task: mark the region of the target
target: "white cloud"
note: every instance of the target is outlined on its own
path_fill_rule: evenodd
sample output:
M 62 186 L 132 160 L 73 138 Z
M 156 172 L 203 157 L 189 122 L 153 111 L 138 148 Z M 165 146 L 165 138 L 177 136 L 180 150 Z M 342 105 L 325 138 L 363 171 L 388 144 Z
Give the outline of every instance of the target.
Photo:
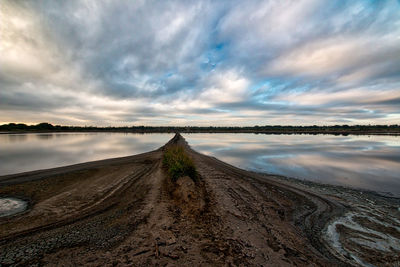
M 241 76 L 237 71 L 233 70 L 228 71 L 220 72 L 215 73 L 209 77 L 209 81 L 206 82 L 210 85 L 206 89 L 202 91 L 198 97 L 202 101 L 209 103 L 228 103 L 240 101 L 246 98 L 247 90 L 250 83 L 246 78 Z
M 286 54 L 282 55 L 267 65 L 265 72 L 274 75 L 287 75 L 302 76 L 306 75 L 328 77 L 331 75 L 341 75 L 345 76 L 347 80 L 361 80 L 374 75 L 375 66 L 382 62 L 387 63 L 393 61 L 397 63 L 400 57 L 399 39 L 393 35 L 385 37 L 369 36 L 345 36 L 333 37 L 326 39 L 322 39 L 306 43 L 302 46 L 292 50 Z
M 246 50 L 250 47 L 258 49 L 250 52 L 265 53 L 271 53 L 270 49 L 275 50 L 290 47 L 305 35 L 308 35 L 313 25 L 313 21 L 307 20 L 317 7 L 321 5 L 321 2 L 313 0 L 297 1 L 292 0 L 288 1 L 255 1 L 251 2 L 247 1 L 236 4 L 222 20 L 220 24 L 221 35 L 225 38 L 234 40 L 235 51 L 240 53 L 242 49 Z
M 396 84 L 398 85 L 392 89 L 382 90 L 379 88 L 356 88 L 338 91 L 330 92 L 325 91 L 316 89 L 312 91 L 301 92 L 297 92 L 282 94 L 276 97 L 276 100 L 287 101 L 293 104 L 304 105 L 318 105 L 323 106 L 332 103 L 345 103 L 345 105 L 352 104 L 350 105 L 361 104 L 365 104 L 377 102 L 381 102 L 396 98 L 400 98 L 400 84 Z

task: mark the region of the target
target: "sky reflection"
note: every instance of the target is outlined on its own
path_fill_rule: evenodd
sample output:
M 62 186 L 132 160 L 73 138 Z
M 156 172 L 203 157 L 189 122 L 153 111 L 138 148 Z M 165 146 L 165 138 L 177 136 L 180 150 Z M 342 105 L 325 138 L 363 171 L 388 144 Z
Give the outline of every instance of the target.
M 184 134 L 185 138 L 194 149 L 202 153 L 210 155 L 244 169 L 282 175 L 326 183 L 349 186 L 383 192 L 390 192 L 400 197 L 400 137 L 392 136 L 344 136 L 322 135 L 279 135 L 245 134 Z M 0 175 L 55 167 L 96 160 L 132 155 L 156 149 L 172 138 L 172 134 L 137 134 L 115 133 L 45 133 L 41 134 L 0 134 Z
M 2 175 L 55 167 L 96 160 L 132 155 L 141 153 L 156 149 L 165 144 L 168 140 L 172 138 L 172 134 L 138 134 L 116 133 L 45 133 L 41 134 L 0 134 L 0 175 Z
M 185 137 L 191 146 L 198 151 L 218 158 L 241 168 L 256 171 L 282 175 L 325 183 L 348 186 L 382 192 L 390 192 L 400 197 L 400 138 L 395 136 L 344 136 L 322 135 L 284 135 L 228 134 L 186 134 Z

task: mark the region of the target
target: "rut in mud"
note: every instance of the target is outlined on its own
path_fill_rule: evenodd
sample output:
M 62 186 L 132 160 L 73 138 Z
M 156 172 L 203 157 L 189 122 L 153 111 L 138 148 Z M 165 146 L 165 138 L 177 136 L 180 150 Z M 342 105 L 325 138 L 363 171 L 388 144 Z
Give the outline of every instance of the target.
M 54 266 L 91 265 L 96 266 L 103 265 L 166 265 L 267 266 L 335 266 L 344 264 L 326 250 L 321 235 L 323 228 L 330 219 L 344 212 L 344 208 L 335 202 L 298 188 L 267 177 L 241 170 L 218 160 L 193 151 L 178 133 L 170 142 L 158 150 L 130 157 L 81 164 L 60 168 L 8 176 L 0 178 L 0 195 L 14 195 L 23 196 L 31 200 L 31 210 L 17 216 L 0 218 L 0 264 L 6 265 L 11 264 L 21 265 L 32 264 Z M 171 180 L 163 167 L 162 160 L 164 149 L 173 144 L 183 146 L 186 152 L 194 161 L 198 175 L 196 180 L 186 177 L 181 177 L 175 181 Z

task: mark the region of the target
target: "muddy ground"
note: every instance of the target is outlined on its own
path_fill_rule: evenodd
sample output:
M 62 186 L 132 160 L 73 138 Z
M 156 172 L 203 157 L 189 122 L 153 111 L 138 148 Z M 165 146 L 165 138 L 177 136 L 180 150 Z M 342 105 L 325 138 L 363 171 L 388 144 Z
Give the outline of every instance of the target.
M 134 156 L 87 163 L 53 169 L 0 177 L 0 196 L 13 196 L 29 199 L 29 210 L 18 215 L 0 218 L 0 265 L 73 266 L 79 265 L 94 266 L 288 266 L 342 266 L 384 263 L 388 266 L 398 266 L 399 259 L 396 255 L 396 238 L 391 241 L 385 253 L 371 245 L 367 250 L 362 237 L 362 229 L 357 232 L 352 227 L 351 220 L 374 229 L 380 227 L 374 220 L 351 214 L 354 210 L 344 196 L 312 186 L 275 176 L 244 171 L 211 157 L 200 154 L 190 148 L 182 136 L 176 135 L 170 142 L 158 150 Z M 187 177 L 181 177 L 175 183 L 169 178 L 162 164 L 163 149 L 172 144 L 181 144 L 193 159 L 199 176 L 195 181 Z M 394 217 L 388 222 L 385 231 L 398 238 L 400 230 L 396 225 L 397 203 L 394 199 L 387 207 Z M 354 203 L 364 202 L 362 196 Z M 368 242 L 378 242 L 369 238 Z M 351 217 L 350 221 L 341 222 Z

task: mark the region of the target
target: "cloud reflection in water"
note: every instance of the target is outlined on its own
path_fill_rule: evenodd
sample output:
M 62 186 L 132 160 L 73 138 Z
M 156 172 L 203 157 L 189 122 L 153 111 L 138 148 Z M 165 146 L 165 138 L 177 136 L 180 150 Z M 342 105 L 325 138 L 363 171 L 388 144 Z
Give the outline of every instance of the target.
M 322 135 L 284 135 L 228 134 L 186 134 L 186 139 L 192 147 L 200 152 L 211 155 L 236 166 L 245 169 L 281 175 L 325 183 L 348 186 L 382 192 L 390 192 L 400 197 L 400 137 L 392 136 L 344 136 Z
M 168 140 L 172 138 L 172 134 L 136 134 L 114 133 L 45 133 L 43 134 L 6 134 L 0 135 L 0 175 L 50 168 L 103 159 L 133 155 L 149 151 L 156 149 L 165 144 Z

